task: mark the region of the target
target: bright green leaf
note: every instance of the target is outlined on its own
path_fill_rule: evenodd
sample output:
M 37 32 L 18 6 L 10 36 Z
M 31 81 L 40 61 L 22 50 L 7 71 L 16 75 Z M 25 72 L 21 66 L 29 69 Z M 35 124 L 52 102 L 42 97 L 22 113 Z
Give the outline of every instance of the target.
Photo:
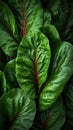
M 16 61 L 16 69 L 17 79 L 20 86 L 23 90 L 29 94 L 31 98 L 33 98 L 38 94 L 40 89 L 42 85 L 45 81 L 47 77 L 47 73 L 50 61 L 50 51 L 49 42 L 46 36 L 39 31 L 35 31 L 33 34 L 32 32 L 30 37 L 30 35 L 28 35 L 25 37 L 23 39 L 18 49 Z

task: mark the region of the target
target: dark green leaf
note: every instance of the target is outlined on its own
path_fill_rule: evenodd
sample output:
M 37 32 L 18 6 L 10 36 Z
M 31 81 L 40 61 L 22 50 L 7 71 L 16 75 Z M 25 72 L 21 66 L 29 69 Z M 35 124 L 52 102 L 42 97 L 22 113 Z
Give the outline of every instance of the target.
M 4 74 L 1 70 L 0 72 L 0 96 L 5 92 L 7 91 L 6 84 L 6 79 Z
M 13 14 L 7 4 L 2 1 L 0 1 L 0 23 L 2 23 L 6 28 L 7 26 L 8 31 L 9 29 L 10 31 L 17 40 L 18 38 L 18 32 L 17 27 L 14 16 L 13 15 Z
M 48 4 L 49 3 L 47 7 L 51 12 L 52 12 L 53 16 L 58 14 L 58 10 L 61 2 L 61 0 L 54 0 L 56 1 L 52 0 L 49 0 Z
M 59 32 L 62 39 L 63 40 L 65 40 L 72 43 L 73 45 L 73 1 L 71 0 L 61 0 L 61 2 L 60 6 L 58 10 L 58 14 L 55 16 L 53 16 L 52 21 L 53 24 L 55 25 Z
M 73 126 L 73 81 L 68 87 L 67 91 L 66 92 L 66 100 L 67 112 L 68 122 L 71 123 L 69 124 Z
M 31 101 L 28 96 L 20 89 L 14 89 L 10 90 L 7 94 L 6 92 L 0 99 L 0 129 L 3 130 L 7 129 L 10 130 L 29 130 L 29 129 L 32 125 L 34 118 L 36 109 L 35 108 L 35 103 L 32 99 Z
M 43 21 L 43 26 L 47 25 L 51 23 L 51 14 L 48 10 L 44 10 L 44 14 Z M 43 28 L 43 27 L 42 26 L 42 28 Z
M 52 125 L 53 126 L 48 129 L 49 130 L 61 130 L 62 127 L 65 121 L 65 114 L 63 110 L 60 116 L 56 122 Z
M 62 39 L 66 39 L 65 40 L 70 42 L 73 43 L 73 1 L 70 0 L 68 6 L 69 4 L 69 13 L 68 17 L 67 22 L 65 25 L 65 29 L 64 27 L 63 32 L 61 32 L 61 35 Z
M 6 81 L 8 90 L 10 89 L 19 87 L 16 77 L 15 66 L 15 59 L 11 60 L 10 63 L 9 61 L 5 67 L 4 72 L 6 77 Z
M 18 34 L 16 23 L 13 15 L 10 9 L 9 8 L 4 2 L 0 1 L 0 46 L 3 50 L 8 56 L 15 57 L 16 56 L 16 52 L 18 45 L 19 41 L 18 43 L 19 40 L 17 39 L 19 39 Z
M 57 103 L 53 103 L 55 104 L 49 109 L 45 111 L 41 112 L 41 121 L 42 129 L 45 130 L 60 130 L 63 125 L 65 121 L 65 116 L 63 108 L 63 103 L 61 98 L 60 98 L 55 102 Z M 60 124 L 59 122 L 60 120 Z
M 53 23 L 60 32 L 62 33 L 63 30 L 61 29 L 65 29 L 64 28 L 67 22 L 67 20 L 69 16 L 68 17 L 69 13 L 69 5 L 68 0 L 61 0 L 61 3 L 57 11 L 56 17 L 55 15 L 53 18 L 53 22 L 52 20 Z
M 57 48 L 57 46 L 60 46 L 61 42 L 62 42 L 59 34 L 56 28 L 56 27 L 51 24 L 50 24 L 43 26 L 41 29 L 41 31 L 48 37 L 51 48 L 53 54 L 53 50 Z

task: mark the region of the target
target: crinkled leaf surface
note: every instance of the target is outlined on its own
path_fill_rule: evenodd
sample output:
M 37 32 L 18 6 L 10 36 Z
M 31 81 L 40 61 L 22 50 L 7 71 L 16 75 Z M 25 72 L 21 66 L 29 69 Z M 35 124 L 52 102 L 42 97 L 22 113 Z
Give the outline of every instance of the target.
M 41 31 L 46 35 L 49 40 L 49 43 L 51 48 L 52 54 L 54 50 L 59 46 L 60 46 L 61 42 L 62 42 L 59 34 L 56 28 L 56 27 L 51 24 L 45 24 L 42 28 L 41 26 Z
M 46 130 L 55 130 L 56 127 L 56 130 L 60 130 L 63 125 L 65 121 L 65 116 L 63 108 L 63 103 L 61 98 L 59 98 L 54 104 L 51 108 L 45 111 L 41 112 L 41 124 L 43 129 Z M 59 122 L 60 120 L 60 124 Z
M 15 59 L 14 59 L 10 61 L 6 64 L 6 65 L 4 69 L 4 74 L 5 72 L 7 86 L 8 90 L 10 89 L 19 87 L 16 77 L 15 66 Z
M 58 46 L 56 53 L 55 51 L 54 58 L 53 56 L 51 63 L 52 61 L 51 68 L 50 67 L 51 71 L 48 78 L 48 82 L 45 84 L 43 89 L 41 93 L 40 92 L 39 102 L 39 106 L 41 111 L 47 109 L 55 102 L 62 92 L 66 83 L 72 75 L 73 73 L 73 47 L 70 43 L 66 42 L 63 42 L 60 46 L 59 48 Z
M 57 122 L 57 121 L 60 117 L 63 111 L 63 105 L 62 98 L 59 98 L 52 106 L 51 108 L 46 110 L 46 111 L 41 112 L 40 116 L 41 120 L 42 128 L 45 130 L 50 130 L 48 129 L 52 128 L 54 123 Z M 65 118 L 65 116 L 63 121 L 64 123 Z
M 0 96 L 7 91 L 6 83 L 6 79 L 4 74 L 1 70 L 0 73 Z
M 34 118 L 36 109 L 35 108 L 35 103 L 32 99 L 31 101 L 28 96 L 20 89 L 13 89 L 11 90 L 10 90 L 6 93 L 0 98 L 0 129 L 3 130 L 7 129 L 12 130 L 29 130 L 29 129 L 32 125 Z
M 34 123 L 31 129 L 32 130 L 50 130 L 48 129 L 53 130 L 60 130 L 63 125 L 65 121 L 65 114 L 63 106 L 63 102 L 61 97 L 59 97 L 57 101 L 48 109 L 47 110 L 42 112 L 38 111 L 37 110 L 36 119 L 35 118 Z
M 53 127 L 49 127 L 49 129 L 47 130 L 61 130 L 61 129 L 65 122 L 65 114 L 63 110 L 60 116 L 56 122 L 51 126 Z
M 14 14 L 17 21 L 18 26 L 21 33 L 20 36 L 22 33 L 22 36 L 25 36 L 27 33 L 28 32 L 32 30 L 32 31 L 36 29 L 37 28 L 38 29 L 42 26 L 43 20 L 43 11 L 40 0 L 8 0 L 8 3 L 12 10 Z
M 0 2 L 0 46 L 7 55 L 11 57 L 15 57 L 16 55 L 16 51 L 18 46 L 19 40 L 17 28 L 16 24 L 15 19 L 10 9 L 7 4 L 1 1 Z
M 23 39 L 18 49 L 16 61 L 16 69 L 17 79 L 19 84 L 21 88 L 25 91 L 33 98 L 38 94 L 40 89 L 42 85 L 45 81 L 47 77 L 47 71 L 49 66 L 50 60 L 50 51 L 49 42 L 46 36 L 39 31 L 37 29 L 37 31 L 31 34 L 31 35 L 32 36 L 28 35 L 24 38 Z

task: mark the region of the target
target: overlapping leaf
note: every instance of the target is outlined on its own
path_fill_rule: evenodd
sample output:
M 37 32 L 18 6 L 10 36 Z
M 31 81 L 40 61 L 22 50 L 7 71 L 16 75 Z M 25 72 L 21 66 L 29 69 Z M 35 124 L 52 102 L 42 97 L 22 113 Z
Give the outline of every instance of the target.
M 33 98 L 36 96 L 37 93 L 37 96 L 42 85 L 45 81 L 47 77 L 47 71 L 49 66 L 50 60 L 50 51 L 49 42 L 47 38 L 48 37 L 44 37 L 46 36 L 44 35 L 39 31 L 37 31 L 33 33 L 30 35 L 32 36 L 28 35 L 24 38 L 23 39 L 21 43 L 20 44 L 17 55 L 16 62 L 16 69 L 17 79 L 19 84 L 21 88 L 25 91 Z
M 61 97 L 59 97 L 59 98 L 50 108 L 45 111 L 41 112 L 37 111 L 36 120 L 35 119 L 34 124 L 31 129 L 32 130 L 61 130 L 62 127 L 65 122 L 65 114 L 63 106 L 63 102 Z
M 60 37 L 59 33 L 56 28 L 56 27 L 49 23 L 50 24 L 45 24 L 42 28 L 41 26 L 41 31 L 47 36 L 50 42 L 50 45 L 52 53 L 53 55 L 53 51 L 56 50 L 57 47 L 60 46 L 61 42 L 62 44 L 62 41 Z
M 48 4 L 47 8 L 52 12 L 53 16 L 57 15 L 58 14 L 58 10 L 61 2 L 61 0 L 57 0 L 53 1 L 55 0 L 50 0 L 48 3 Z
M 55 25 L 59 32 L 62 39 L 63 40 L 65 40 L 69 42 L 73 43 L 73 36 L 72 38 L 73 34 L 73 1 L 71 0 L 70 1 L 66 0 L 61 0 L 61 3 L 59 7 L 56 15 L 54 17 L 53 15 L 52 22 L 54 25 Z M 53 12 L 54 14 L 54 11 Z
M 66 19 L 67 23 L 65 25 L 65 29 L 64 27 L 63 32 L 60 32 L 62 39 L 66 39 L 64 40 L 71 42 L 73 45 L 73 1 L 70 0 L 68 4 L 69 8 L 68 19 Z
M 54 0 L 56 1 L 52 0 L 41 0 L 42 4 L 44 8 L 44 9 L 48 9 L 53 15 L 53 16 L 58 14 L 58 10 L 61 2 L 61 0 Z
M 15 57 L 16 55 L 16 53 L 19 41 L 18 33 L 16 24 L 15 19 L 10 9 L 7 5 L 8 4 L 3 3 L 5 2 L 0 1 L 0 46 L 7 55 L 11 57 Z
M 56 130 L 54 129 L 59 130 L 60 130 L 63 125 L 65 121 L 65 114 L 63 108 L 63 103 L 61 98 L 60 98 L 55 102 L 57 103 L 53 103 L 55 104 L 49 109 L 45 111 L 41 112 L 41 123 L 42 129 L 47 130 Z
M 54 124 L 55 123 L 56 124 L 60 117 L 63 112 L 64 114 L 63 109 L 63 103 L 61 98 L 59 98 L 54 104 L 51 108 L 45 111 L 41 112 L 40 117 L 41 117 L 40 121 L 41 119 L 41 124 L 43 125 L 41 125 L 44 130 L 49 130 L 55 127 Z M 62 119 L 62 124 L 63 122 L 64 124 L 65 119 L 65 114 L 63 119 L 64 119 L 63 121 Z M 61 122 L 60 121 L 60 123 L 61 123 Z
M 14 59 L 10 61 L 6 64 L 6 65 L 4 69 L 4 74 L 5 72 L 7 86 L 8 90 L 10 89 L 19 87 L 16 77 L 15 66 L 15 59 Z
M 61 41 L 64 39 L 68 41 L 73 42 L 73 13 L 72 15 L 73 9 L 73 2 L 66 0 L 49 0 L 51 1 L 45 0 L 5 0 L 0 2 L 0 97 L 0 129 L 3 130 L 7 129 L 10 130 L 49 130 L 60 130 L 64 123 L 65 119 L 65 114 L 63 108 L 63 103 L 61 99 L 58 99 L 62 93 L 65 85 L 72 75 L 73 73 L 73 47 L 70 43 Z M 66 96 L 67 117 L 68 125 L 65 124 L 63 128 L 66 129 L 71 129 L 70 125 L 73 126 L 73 86 L 72 84 L 68 87 Z M 34 101 L 29 98 L 37 98 L 36 99 L 36 107 Z M 27 93 L 30 97 L 29 97 L 24 93 Z M 51 25 L 52 22 L 55 26 Z M 20 85 L 21 89 L 18 88 Z M 34 119 L 34 124 L 32 123 Z M 35 117 L 35 112 L 36 112 L 36 116 Z M 18 47 L 19 44 L 19 49 Z M 17 58 L 16 56 L 17 53 Z M 15 60 L 16 57 L 16 62 Z M 36 111 L 37 107 L 37 112 Z
M 28 0 L 8 0 L 8 3 L 10 7 L 11 7 L 16 18 L 17 22 L 20 32 L 21 37 L 27 34 L 27 32 L 31 31 L 32 29 L 32 31 L 36 29 L 38 29 L 42 26 L 43 20 L 43 8 L 42 8 L 40 0 L 30 0 L 32 1 Z
M 66 94 L 66 101 L 67 111 L 67 115 L 68 121 L 73 127 L 73 81 L 68 87 Z
M 36 110 L 35 107 L 35 103 L 32 99 L 31 101 L 28 96 L 20 89 L 14 89 L 10 90 L 7 94 L 6 92 L 0 99 L 0 129 L 4 130 L 6 129 L 13 130 L 17 129 L 15 130 L 29 130 L 29 129 L 32 125 L 34 118 Z
M 44 86 L 44 90 L 43 88 L 39 98 L 40 110 L 44 110 L 48 108 L 55 102 L 62 92 L 66 83 L 72 75 L 73 73 L 73 47 L 70 43 L 66 42 L 62 42 L 64 43 L 60 43 L 55 49 L 55 45 L 54 48 L 52 42 L 51 44 L 54 50 L 53 49 L 53 53 L 51 63 L 50 70 L 52 71 L 50 71 L 47 83 Z M 53 36 L 49 35 L 50 38 Z M 51 32 L 50 34 L 52 34 Z
M 68 3 L 69 5 L 68 0 L 61 0 L 61 3 L 57 11 L 56 17 L 55 15 L 53 18 L 53 22 L 52 20 L 53 23 L 56 27 L 58 29 L 61 31 L 61 29 L 64 29 L 61 27 L 64 27 L 66 22 L 67 22 L 67 19 L 69 11 L 69 7 Z M 57 0 L 57 1 L 58 1 L 59 0 Z
M 44 10 L 43 22 L 43 26 L 50 24 L 52 19 L 51 13 L 47 10 Z M 43 28 L 43 27 L 42 26 L 42 28 Z
M 4 74 L 1 70 L 0 73 L 0 96 L 7 91 L 6 83 L 6 79 Z

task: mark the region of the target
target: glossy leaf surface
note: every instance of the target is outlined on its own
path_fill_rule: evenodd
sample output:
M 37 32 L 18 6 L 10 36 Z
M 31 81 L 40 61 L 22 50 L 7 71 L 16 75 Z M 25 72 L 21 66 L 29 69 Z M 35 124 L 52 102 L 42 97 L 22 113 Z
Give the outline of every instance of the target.
M 63 108 L 63 103 L 61 98 L 59 98 L 54 104 L 51 108 L 45 111 L 41 112 L 41 123 L 42 129 L 47 130 L 56 130 L 54 129 L 59 130 L 60 130 L 63 125 L 65 121 L 65 114 Z
M 52 60 L 52 65 L 50 69 L 51 69 L 51 71 L 49 75 L 51 75 L 48 78 L 48 84 L 47 82 L 44 86 L 44 88 L 41 93 L 39 99 L 39 104 L 40 110 L 44 110 L 50 107 L 57 99 L 63 91 L 65 85 L 71 76 L 72 76 L 73 72 L 73 47 L 70 43 L 66 42 L 64 42 L 60 45 L 61 46 L 57 48 L 57 51 L 56 51 Z
M 12 10 L 13 10 L 15 17 L 17 21 L 17 24 L 19 28 L 21 37 L 26 35 L 28 32 L 32 30 L 32 31 L 36 29 L 38 29 L 42 26 L 43 20 L 43 8 L 42 8 L 40 0 L 30 0 L 32 1 L 28 0 L 8 0 L 8 3 Z
M 0 46 L 7 55 L 11 57 L 15 57 L 17 48 L 18 46 L 19 40 L 17 28 L 16 24 L 15 19 L 10 9 L 7 4 L 3 3 L 5 2 L 0 1 Z
M 45 81 L 47 77 L 47 71 L 49 66 L 50 60 L 50 51 L 49 42 L 47 38 L 48 37 L 44 37 L 46 36 L 44 35 L 39 31 L 34 32 L 36 33 L 32 33 L 32 36 L 28 35 L 24 38 L 20 44 L 17 55 L 16 62 L 16 69 L 17 79 L 19 84 L 22 89 L 26 92 L 33 98 L 36 96 L 37 93 L 37 96 L 42 85 Z
M 4 130 L 6 129 L 13 130 L 17 129 L 15 130 L 29 130 L 29 129 L 32 125 L 34 118 L 36 109 L 35 108 L 35 103 L 32 99 L 31 101 L 28 96 L 20 89 L 13 89 L 9 91 L 3 95 L 2 96 L 0 99 L 0 129 Z

